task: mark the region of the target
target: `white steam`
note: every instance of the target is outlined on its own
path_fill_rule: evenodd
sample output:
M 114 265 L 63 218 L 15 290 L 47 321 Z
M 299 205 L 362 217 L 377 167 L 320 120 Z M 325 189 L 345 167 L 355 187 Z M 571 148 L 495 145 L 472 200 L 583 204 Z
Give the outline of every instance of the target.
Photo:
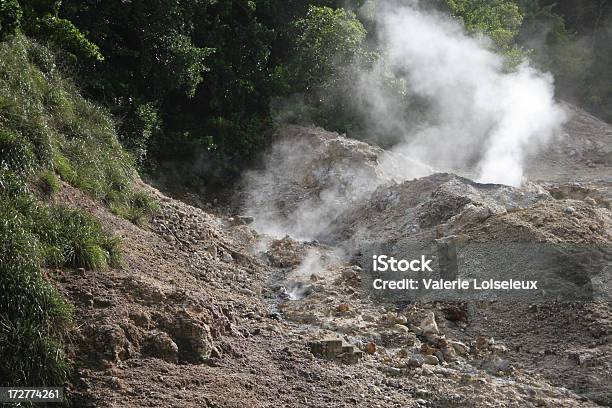
M 271 150 L 264 168 L 246 175 L 246 208 L 256 219 L 254 226 L 258 231 L 275 236 L 289 235 L 305 240 L 323 237 L 335 220 L 358 201 L 367 199 L 380 184 L 426 176 L 435 172 L 448 171 L 475 178 L 479 181 L 517 186 L 522 183 L 525 160 L 553 138 L 565 119 L 564 110 L 555 102 L 552 76 L 534 70 L 526 63 L 510 71 L 505 65 L 504 59 L 493 51 L 489 40 L 468 35 L 460 24 L 448 16 L 420 9 L 415 1 L 409 6 L 379 1 L 374 8 L 374 23 L 380 57 L 366 69 L 361 65 L 347 68 L 346 80 L 351 93 L 341 98 L 362 114 L 375 141 L 385 137 L 400 142 L 387 152 L 360 142 L 327 134 L 320 129 L 289 127 L 281 131 L 286 135 Z
M 551 140 L 565 119 L 564 112 L 554 99 L 553 77 L 535 70 L 525 63 L 509 73 L 505 68 L 503 58 L 491 51 L 487 39 L 470 37 L 458 23 L 446 16 L 412 7 L 387 5 L 379 8 L 376 13 L 379 46 L 383 54 L 373 69 L 360 74 L 359 87 L 360 100 L 375 101 L 363 105 L 376 127 L 401 133 L 402 142 L 394 149 L 442 170 L 473 173 L 479 181 L 506 184 L 516 186 L 522 184 L 524 159 Z M 408 92 L 426 100 L 429 105 L 427 119 L 415 124 L 398 115 L 397 107 L 380 80 L 382 72 L 389 72 L 403 82 Z M 411 167 L 402 170 L 405 179 L 413 177 Z

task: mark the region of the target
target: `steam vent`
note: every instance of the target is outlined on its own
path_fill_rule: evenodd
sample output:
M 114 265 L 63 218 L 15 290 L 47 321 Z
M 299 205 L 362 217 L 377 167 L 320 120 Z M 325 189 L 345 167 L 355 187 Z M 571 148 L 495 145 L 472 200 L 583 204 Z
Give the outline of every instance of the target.
M 66 1 L 0 0 L 0 406 L 103 408 L 374 408 L 585 408 L 612 406 L 612 1 L 531 0 L 298 0 Z

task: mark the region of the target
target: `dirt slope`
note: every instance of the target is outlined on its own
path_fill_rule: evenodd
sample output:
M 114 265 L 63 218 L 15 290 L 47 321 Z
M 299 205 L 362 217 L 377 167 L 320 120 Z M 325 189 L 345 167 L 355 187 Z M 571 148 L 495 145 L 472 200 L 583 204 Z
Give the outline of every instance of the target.
M 543 303 L 474 301 L 458 302 L 381 302 L 366 293 L 364 271 L 358 264 L 359 258 L 338 256 L 335 246 L 259 236 L 248 224 L 249 217 L 221 218 L 168 197 L 144 184 L 140 184 L 159 198 L 163 211 L 141 227 L 113 215 L 77 190 L 65 184 L 56 200 L 93 212 L 109 230 L 123 238 L 124 264 L 120 269 L 48 271 L 75 307 L 77 330 L 70 350 L 76 368 L 70 390 L 74 406 L 109 407 L 324 407 L 445 407 L 612 406 L 612 310 L 609 301 Z M 541 238 L 569 242 L 583 235 L 588 243 L 609 241 L 609 230 L 596 223 L 609 222 L 609 190 L 600 179 L 610 168 L 604 161 L 585 168 L 586 178 L 578 185 L 551 177 L 519 190 L 502 187 L 484 187 L 452 175 L 436 175 L 394 186 L 382 185 L 357 211 L 332 218 L 334 233 L 326 238 L 330 245 L 355 237 L 355 231 L 401 244 L 413 226 L 432 242 L 441 235 L 466 234 L 475 242 L 484 242 L 491 233 L 518 235 L 530 242 Z M 336 150 L 343 163 L 358 160 L 369 147 L 355 144 L 359 151 L 353 156 L 350 145 L 327 136 L 321 139 Z M 311 183 L 308 191 L 294 190 L 295 197 L 324 189 Z M 366 163 L 364 168 L 376 177 L 376 166 Z M 477 208 L 489 208 L 485 218 Z M 610 147 L 604 143 L 594 155 Z M 313 167 L 311 175 L 327 167 Z M 296 134 L 313 132 L 297 128 Z
M 78 191 L 65 185 L 58 200 L 90 210 L 124 240 L 125 264 L 120 270 L 88 271 L 63 271 L 56 279 L 75 306 L 79 335 L 74 339 L 73 356 L 77 368 L 72 393 L 74 405 L 103 407 L 146 406 L 190 407 L 195 406 L 237 407 L 246 404 L 257 407 L 296 406 L 527 406 L 535 403 L 556 406 L 593 406 L 580 396 L 534 376 L 519 372 L 513 381 L 499 379 L 464 362 L 460 369 L 436 366 L 400 370 L 392 341 L 385 346 L 381 341 L 376 355 L 365 355 L 356 365 L 313 357 L 307 346 L 308 341 L 325 338 L 334 333 L 345 334 L 334 325 L 293 323 L 290 307 L 300 307 L 299 301 L 288 306 L 276 297 L 274 282 L 288 271 L 275 263 L 247 254 L 254 237 L 245 226 L 232 226 L 197 209 L 161 196 L 163 214 L 145 227 L 138 227 L 105 211 Z M 323 289 L 311 310 L 315 313 L 335 311 L 344 298 L 334 285 L 331 295 Z M 371 314 L 374 321 L 371 330 L 378 336 L 389 332 L 387 311 L 367 302 L 360 314 Z M 425 309 L 392 311 L 397 316 L 407 316 L 414 320 Z M 278 255 L 296 256 L 296 246 L 279 249 Z M 439 316 L 441 331 L 446 320 Z M 345 318 L 338 316 L 337 323 L 341 326 Z M 469 339 L 470 335 L 456 336 L 452 338 Z M 274 312 L 276 304 L 280 307 L 281 315 Z M 486 309 L 476 322 L 486 318 Z M 357 338 L 349 336 L 357 345 Z

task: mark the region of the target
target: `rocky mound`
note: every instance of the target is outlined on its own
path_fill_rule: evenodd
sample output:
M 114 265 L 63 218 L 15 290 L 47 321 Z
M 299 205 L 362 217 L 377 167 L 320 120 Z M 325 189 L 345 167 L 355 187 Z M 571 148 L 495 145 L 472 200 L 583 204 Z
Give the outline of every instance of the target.
M 398 160 L 409 160 L 408 158 L 390 156 L 381 149 L 322 129 L 296 126 L 284 126 L 277 130 L 273 147 L 266 153 L 264 167 L 249 173 L 244 177 L 242 195 L 239 199 L 249 215 L 255 218 L 255 230 L 280 237 L 290 232 L 293 237 L 310 238 L 324 231 L 332 220 L 336 218 L 345 207 L 367 196 L 380 185 L 392 182 Z
M 436 277 L 444 277 L 450 261 L 455 278 L 497 279 L 538 277 L 544 290 L 533 294 L 532 301 L 561 297 L 572 299 L 596 296 L 608 298 L 612 239 L 612 213 L 588 196 L 582 201 L 568 199 L 558 200 L 540 186 L 531 183 L 519 188 L 497 185 L 482 185 L 451 174 L 436 174 L 421 179 L 382 187 L 355 208 L 350 208 L 335 220 L 326 241 L 340 243 L 348 251 L 353 252 L 366 272 L 372 270 L 372 256 L 383 254 L 400 259 L 413 259 L 425 255 L 434 260 Z
M 356 259 L 367 273 L 371 268 L 372 255 L 383 254 L 401 259 L 425 255 L 433 259 L 439 276 L 445 275 L 450 267 L 452 276 L 466 278 L 538 277 L 544 288 L 532 298 L 550 298 L 591 298 L 609 295 L 611 226 L 609 206 L 610 190 L 601 179 L 590 179 L 576 187 L 554 178 L 539 184 L 527 183 L 519 188 L 497 185 L 480 184 L 452 174 L 437 174 L 398 183 L 393 163 L 407 158 L 389 154 L 378 148 L 319 129 L 290 126 L 278 130 L 277 142 L 268 154 L 265 168 L 247 177 L 246 209 L 255 218 L 254 229 L 267 234 L 281 236 L 288 234 L 295 238 L 306 240 L 317 239 L 332 245 L 339 245 Z M 582 152 L 593 160 L 577 164 L 599 175 L 608 167 L 605 161 L 609 126 L 575 108 L 574 114 L 565 129 L 573 135 L 566 135 L 563 143 L 550 148 L 538 157 L 540 175 L 555 171 L 556 161 L 561 160 L 571 168 L 571 151 L 562 146 L 583 146 Z M 587 134 L 588 129 L 594 130 L 595 135 Z
M 529 179 L 540 182 L 545 181 L 568 182 L 605 180 L 610 183 L 612 175 L 612 126 L 602 121 L 576 106 L 565 104 L 564 106 L 569 115 L 569 119 L 564 126 L 563 131 L 554 142 L 536 154 L 528 158 L 526 172 Z

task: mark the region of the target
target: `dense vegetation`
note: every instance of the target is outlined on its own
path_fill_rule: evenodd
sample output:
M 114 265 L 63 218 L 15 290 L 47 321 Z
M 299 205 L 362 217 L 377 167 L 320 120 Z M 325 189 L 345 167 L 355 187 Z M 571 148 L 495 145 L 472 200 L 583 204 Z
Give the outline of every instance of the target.
M 60 384 L 68 373 L 60 342 L 70 325 L 70 309 L 45 278 L 42 267 L 83 267 L 94 269 L 118 263 L 118 244 L 91 216 L 41 199 L 57 193 L 64 182 L 82 189 L 120 215 L 137 223 L 156 206 L 149 197 L 129 188 L 138 166 L 152 177 L 167 178 L 193 188 L 229 183 L 266 143 L 268 131 L 279 121 L 307 122 L 360 136 L 367 127 L 348 102 L 352 91 L 343 78 L 352 78 L 354 67 L 367 67 L 378 55 L 371 30 L 374 24 L 357 12 L 365 1 L 323 0 L 92 0 L 64 3 L 60 0 L 0 0 L 0 273 L 0 384 Z M 509 69 L 527 58 L 556 76 L 559 96 L 579 104 L 612 122 L 612 77 L 608 72 L 612 59 L 612 3 L 600 0 L 439 0 L 429 3 L 462 22 L 469 32 L 489 34 L 496 50 L 507 57 Z M 397 91 L 397 103 L 409 103 L 411 96 Z
M 195 187 L 217 182 L 226 183 L 266 143 L 266 131 L 278 120 L 294 120 L 298 117 L 334 129 L 359 134 L 359 121 L 342 101 L 329 97 L 340 93 L 328 91 L 339 85 L 338 77 L 350 75 L 346 68 L 356 59 L 365 64 L 376 50 L 367 48 L 369 22 L 341 6 L 356 11 L 365 1 L 315 0 L 190 0 L 181 2 L 158 0 L 62 2 L 58 0 L 2 0 L 0 8 L 0 32 L 3 38 L 19 28 L 28 35 L 51 44 L 62 53 L 62 61 L 70 66 L 86 94 L 105 106 L 120 119 L 120 138 L 137 162 L 153 176 L 180 174 L 182 181 Z M 580 2 L 541 0 L 439 0 L 431 3 L 463 22 L 469 31 L 484 32 L 492 38 L 497 49 L 509 57 L 509 63 L 516 64 L 528 55 L 538 65 L 556 75 L 560 97 L 584 105 L 605 119 L 612 120 L 612 84 L 609 75 L 604 75 L 612 57 L 611 42 L 612 6 L 599 0 Z
M 99 222 L 86 212 L 53 203 L 52 196 L 60 191 L 63 181 L 82 189 L 117 213 L 137 221 L 155 206 L 151 198 L 129 188 L 135 174 L 130 157 L 121 149 L 111 117 L 101 109 L 81 97 L 73 84 L 62 76 L 52 53 L 46 48 L 18 34 L 0 44 L 0 246 L 0 385 L 62 385 L 69 373 L 61 341 L 71 328 L 71 308 L 48 281 L 43 268 L 49 273 L 56 268 L 68 267 L 94 270 L 120 264 L 119 240 L 106 233 Z

